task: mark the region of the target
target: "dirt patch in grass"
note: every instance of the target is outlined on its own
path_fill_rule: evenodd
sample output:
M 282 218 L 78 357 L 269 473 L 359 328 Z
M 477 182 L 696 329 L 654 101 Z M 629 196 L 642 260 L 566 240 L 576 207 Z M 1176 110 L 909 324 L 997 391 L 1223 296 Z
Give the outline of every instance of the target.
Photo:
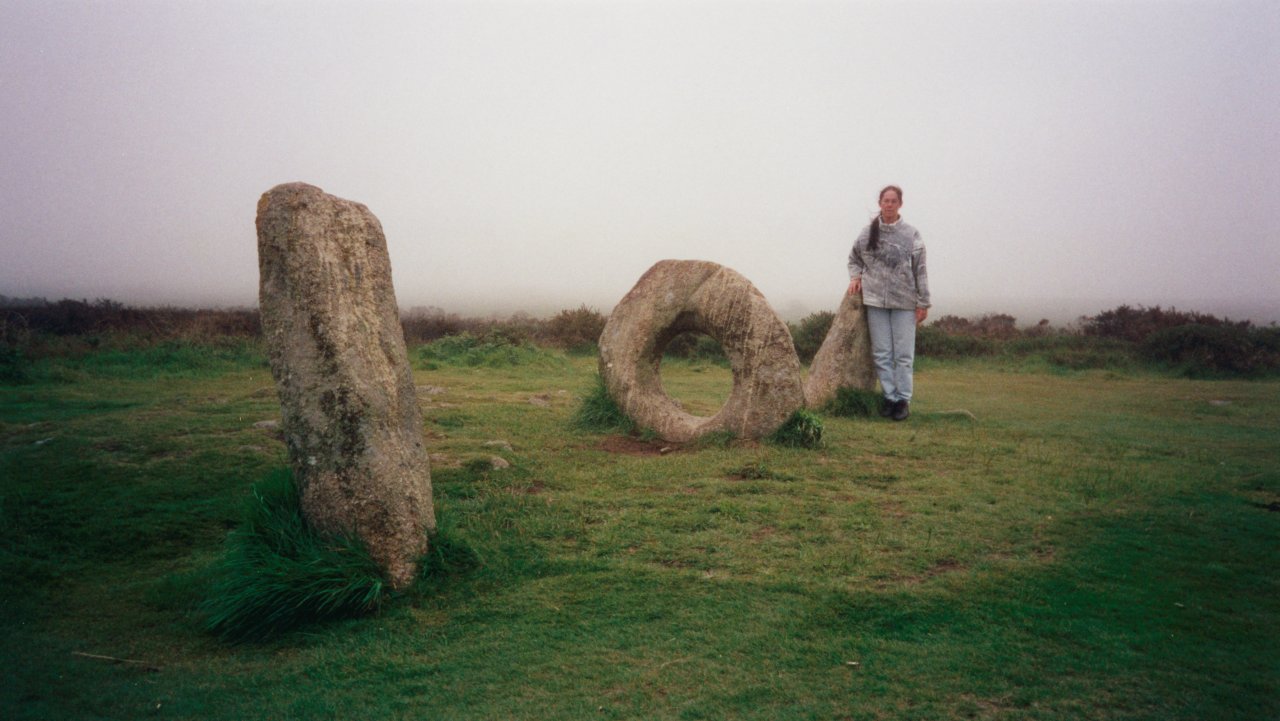
M 652 456 L 665 455 L 678 449 L 675 445 L 662 441 L 647 441 L 628 436 L 612 435 L 604 438 L 599 445 L 599 449 L 611 453 L 636 456 Z
M 969 567 L 954 558 L 944 558 L 938 560 L 929 568 L 922 573 L 912 574 L 894 574 L 876 585 L 880 588 L 886 588 L 892 586 L 914 586 L 946 574 L 965 570 Z
M 912 515 L 906 508 L 902 502 L 895 500 L 887 500 L 879 503 L 878 508 L 884 516 L 897 519 L 905 518 Z
M 512 495 L 537 495 L 543 493 L 546 489 L 545 484 L 539 480 L 535 480 L 526 485 L 515 486 L 508 489 Z

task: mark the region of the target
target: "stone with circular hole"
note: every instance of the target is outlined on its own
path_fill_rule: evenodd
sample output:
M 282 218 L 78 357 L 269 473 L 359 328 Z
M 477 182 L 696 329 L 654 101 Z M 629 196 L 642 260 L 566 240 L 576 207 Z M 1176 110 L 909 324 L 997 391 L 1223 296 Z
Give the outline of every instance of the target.
M 741 438 L 760 438 L 772 432 L 805 404 L 799 362 L 788 329 L 756 288 L 736 271 L 709 261 L 663 260 L 651 267 L 615 307 L 600 338 L 599 371 L 611 396 L 634 422 L 671 442 L 688 442 L 714 431 L 729 431 Z M 683 410 L 663 389 L 659 372 L 663 352 L 672 339 L 684 332 L 702 332 L 719 342 L 729 360 L 733 378 L 732 389 L 723 407 L 712 417 L 695 416 Z

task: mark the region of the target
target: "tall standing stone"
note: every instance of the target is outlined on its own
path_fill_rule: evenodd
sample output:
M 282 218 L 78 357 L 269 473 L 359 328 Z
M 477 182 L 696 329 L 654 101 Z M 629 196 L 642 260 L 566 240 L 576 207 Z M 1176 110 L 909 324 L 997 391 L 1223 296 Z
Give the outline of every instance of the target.
M 363 205 L 331 196 L 311 185 L 292 183 L 274 187 L 261 196 L 257 210 L 261 320 L 282 407 L 282 427 L 306 519 L 320 533 L 349 533 L 362 540 L 395 589 L 411 584 L 435 523 L 427 452 L 423 442 L 422 420 L 398 314 L 385 239 L 379 220 Z
M 846 387 L 874 392 L 876 382 L 865 310 L 860 294 L 845 294 L 828 333 L 810 365 L 810 370 L 804 386 L 806 405 L 812 409 L 819 409 L 834 398 L 839 388 Z

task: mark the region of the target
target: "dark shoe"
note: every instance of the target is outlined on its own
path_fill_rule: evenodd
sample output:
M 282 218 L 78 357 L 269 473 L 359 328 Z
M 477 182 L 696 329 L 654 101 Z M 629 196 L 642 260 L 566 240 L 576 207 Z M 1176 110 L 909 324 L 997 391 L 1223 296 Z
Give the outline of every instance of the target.
M 895 421 L 904 421 L 910 416 L 908 400 L 899 400 L 894 405 L 891 418 Z
M 886 418 L 890 417 L 896 407 L 896 402 L 886 398 L 882 398 L 879 411 L 879 415 Z

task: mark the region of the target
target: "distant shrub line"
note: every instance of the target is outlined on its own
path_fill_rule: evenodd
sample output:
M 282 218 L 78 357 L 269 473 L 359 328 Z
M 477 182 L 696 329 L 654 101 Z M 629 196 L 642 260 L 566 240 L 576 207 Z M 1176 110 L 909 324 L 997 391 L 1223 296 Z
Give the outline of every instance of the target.
M 1280 371 L 1280 327 L 1257 327 L 1248 321 L 1233 321 L 1202 313 L 1124 305 L 1095 315 L 1081 318 L 1076 328 L 1053 328 L 1046 319 L 1027 328 L 1019 328 L 1013 315 L 989 314 L 970 319 L 947 315 L 917 329 L 917 354 L 926 359 L 1005 358 L 1042 361 L 1052 367 L 1071 370 L 1098 369 L 1125 369 L 1148 366 L 1192 377 L 1267 375 Z M 810 362 L 826 335 L 835 315 L 821 311 L 789 325 L 800 360 Z
M 1188 376 L 1259 376 L 1280 372 L 1280 328 L 1173 309 L 1125 305 L 1082 318 L 1070 328 L 1055 328 L 1045 320 L 1021 329 L 1013 316 L 999 313 L 970 318 L 946 315 L 918 329 L 917 352 L 924 359 L 1003 358 L 1031 360 L 1066 370 L 1151 367 Z M 33 360 L 48 357 L 75 357 L 106 350 L 128 350 L 178 344 L 234 348 L 237 356 L 262 339 L 257 309 L 134 308 L 112 301 L 16 299 L 0 296 L 0 383 L 14 384 L 28 381 Z M 520 312 L 505 318 L 465 317 L 433 307 L 414 307 L 401 316 L 407 345 L 416 351 L 421 362 L 492 366 L 538 360 L 538 348 L 553 348 L 572 354 L 593 354 L 607 317 L 584 305 L 541 319 Z M 812 361 L 834 319 L 834 314 L 825 310 L 788 324 L 798 356 L 804 364 Z M 666 357 L 721 364 L 729 363 L 719 343 L 704 334 L 685 333 L 672 340 L 665 351 Z

